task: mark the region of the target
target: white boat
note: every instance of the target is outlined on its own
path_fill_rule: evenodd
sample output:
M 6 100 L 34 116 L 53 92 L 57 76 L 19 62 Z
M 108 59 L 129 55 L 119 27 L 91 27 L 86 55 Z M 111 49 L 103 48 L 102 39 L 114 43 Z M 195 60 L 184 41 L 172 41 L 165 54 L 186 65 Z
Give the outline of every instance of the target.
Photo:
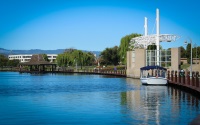
M 166 75 L 167 77 L 166 73 L 167 69 L 159 66 L 146 66 L 141 68 L 140 69 L 141 74 L 140 79 L 142 84 L 145 85 L 167 85 L 167 80 Z

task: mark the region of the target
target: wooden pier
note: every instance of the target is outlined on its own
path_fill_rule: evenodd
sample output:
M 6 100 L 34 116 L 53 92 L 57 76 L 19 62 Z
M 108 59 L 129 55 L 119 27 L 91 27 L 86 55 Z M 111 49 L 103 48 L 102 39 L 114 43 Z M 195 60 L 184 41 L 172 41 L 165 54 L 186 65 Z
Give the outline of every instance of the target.
M 190 72 L 172 71 L 168 71 L 168 84 L 172 86 L 177 86 L 177 87 L 182 89 L 186 89 L 192 92 L 193 93 L 200 93 L 200 85 L 199 80 L 200 82 L 200 77 L 199 72 L 192 72 L 192 77 L 190 77 Z M 65 70 L 59 71 L 55 70 L 47 71 L 32 71 L 22 70 L 18 72 L 23 73 L 29 73 L 33 74 L 48 73 L 71 73 L 87 74 L 104 75 L 114 76 L 121 77 L 126 77 L 126 70 L 92 70 L 75 70 L 71 69 L 69 70 Z
M 33 71 L 23 70 L 18 71 L 21 73 L 29 73 L 33 74 L 48 73 L 75 73 L 84 74 L 88 74 L 103 75 L 107 75 L 121 77 L 126 77 L 126 71 L 124 70 L 115 70 L 117 71 L 113 70 L 76 70 L 78 71 L 74 70 L 70 70 L 58 71 Z
M 186 89 L 192 92 L 193 93 L 200 93 L 200 82 L 199 84 L 200 79 L 199 72 L 192 72 L 192 76 L 190 78 L 190 72 L 178 71 L 168 71 L 168 79 L 169 85 L 173 85 L 183 89 Z

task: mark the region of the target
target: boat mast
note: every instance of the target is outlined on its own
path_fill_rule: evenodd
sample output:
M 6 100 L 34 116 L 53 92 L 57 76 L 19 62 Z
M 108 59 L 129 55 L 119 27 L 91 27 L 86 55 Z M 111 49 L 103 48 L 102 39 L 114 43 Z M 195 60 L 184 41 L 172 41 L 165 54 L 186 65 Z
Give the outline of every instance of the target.
M 160 42 L 159 44 L 160 41 L 159 39 L 160 29 L 160 22 L 158 21 L 160 21 L 159 17 L 160 19 L 159 14 L 159 9 L 156 9 L 156 43 L 157 53 L 156 58 L 157 56 L 157 64 L 159 67 L 159 61 L 160 63 L 159 58 L 160 53 L 159 55 L 160 52 L 159 51 Z
M 147 36 L 148 34 L 148 21 L 147 17 L 145 17 L 144 24 L 144 29 L 145 33 L 144 31 L 144 36 Z M 143 47 L 147 49 L 148 45 L 147 44 L 145 45 L 146 44 L 142 45 L 145 46 Z M 146 60 L 146 65 L 148 65 L 147 62 Z M 146 55 L 146 59 L 147 61 L 147 57 Z
M 144 26 L 145 32 L 144 36 L 147 36 L 148 34 L 148 24 L 147 20 L 148 22 L 147 17 L 145 17 L 145 22 Z

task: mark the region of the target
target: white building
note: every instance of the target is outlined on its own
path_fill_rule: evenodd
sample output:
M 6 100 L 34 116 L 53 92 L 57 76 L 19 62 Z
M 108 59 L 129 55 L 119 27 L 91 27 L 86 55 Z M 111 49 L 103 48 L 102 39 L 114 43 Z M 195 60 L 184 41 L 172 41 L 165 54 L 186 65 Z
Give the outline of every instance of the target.
M 47 54 L 47 56 L 50 61 L 50 62 L 54 62 L 56 59 L 58 55 L 56 54 Z
M 24 62 L 29 62 L 33 54 L 22 54 L 18 55 L 10 55 L 8 56 L 9 60 L 13 60 L 16 59 L 23 63 Z M 57 56 L 59 55 L 55 54 L 47 54 L 47 56 L 50 61 L 51 62 L 55 61 Z

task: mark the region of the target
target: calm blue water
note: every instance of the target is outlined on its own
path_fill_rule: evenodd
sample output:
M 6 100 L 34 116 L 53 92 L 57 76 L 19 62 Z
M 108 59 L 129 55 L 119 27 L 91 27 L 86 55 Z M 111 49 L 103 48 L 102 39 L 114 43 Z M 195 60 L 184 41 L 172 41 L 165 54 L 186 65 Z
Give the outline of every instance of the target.
M 44 74 L 40 75 L 22 74 L 15 72 L 0 72 L 0 125 L 51 125 L 82 124 L 93 124 L 97 125 L 106 124 L 148 124 L 152 125 L 175 124 L 173 125 L 182 124 L 187 124 L 193 120 L 200 112 L 199 105 L 200 104 L 199 99 L 189 94 L 177 89 L 165 86 L 142 86 L 138 80 L 127 78 L 116 78 L 98 75 L 60 74 Z

